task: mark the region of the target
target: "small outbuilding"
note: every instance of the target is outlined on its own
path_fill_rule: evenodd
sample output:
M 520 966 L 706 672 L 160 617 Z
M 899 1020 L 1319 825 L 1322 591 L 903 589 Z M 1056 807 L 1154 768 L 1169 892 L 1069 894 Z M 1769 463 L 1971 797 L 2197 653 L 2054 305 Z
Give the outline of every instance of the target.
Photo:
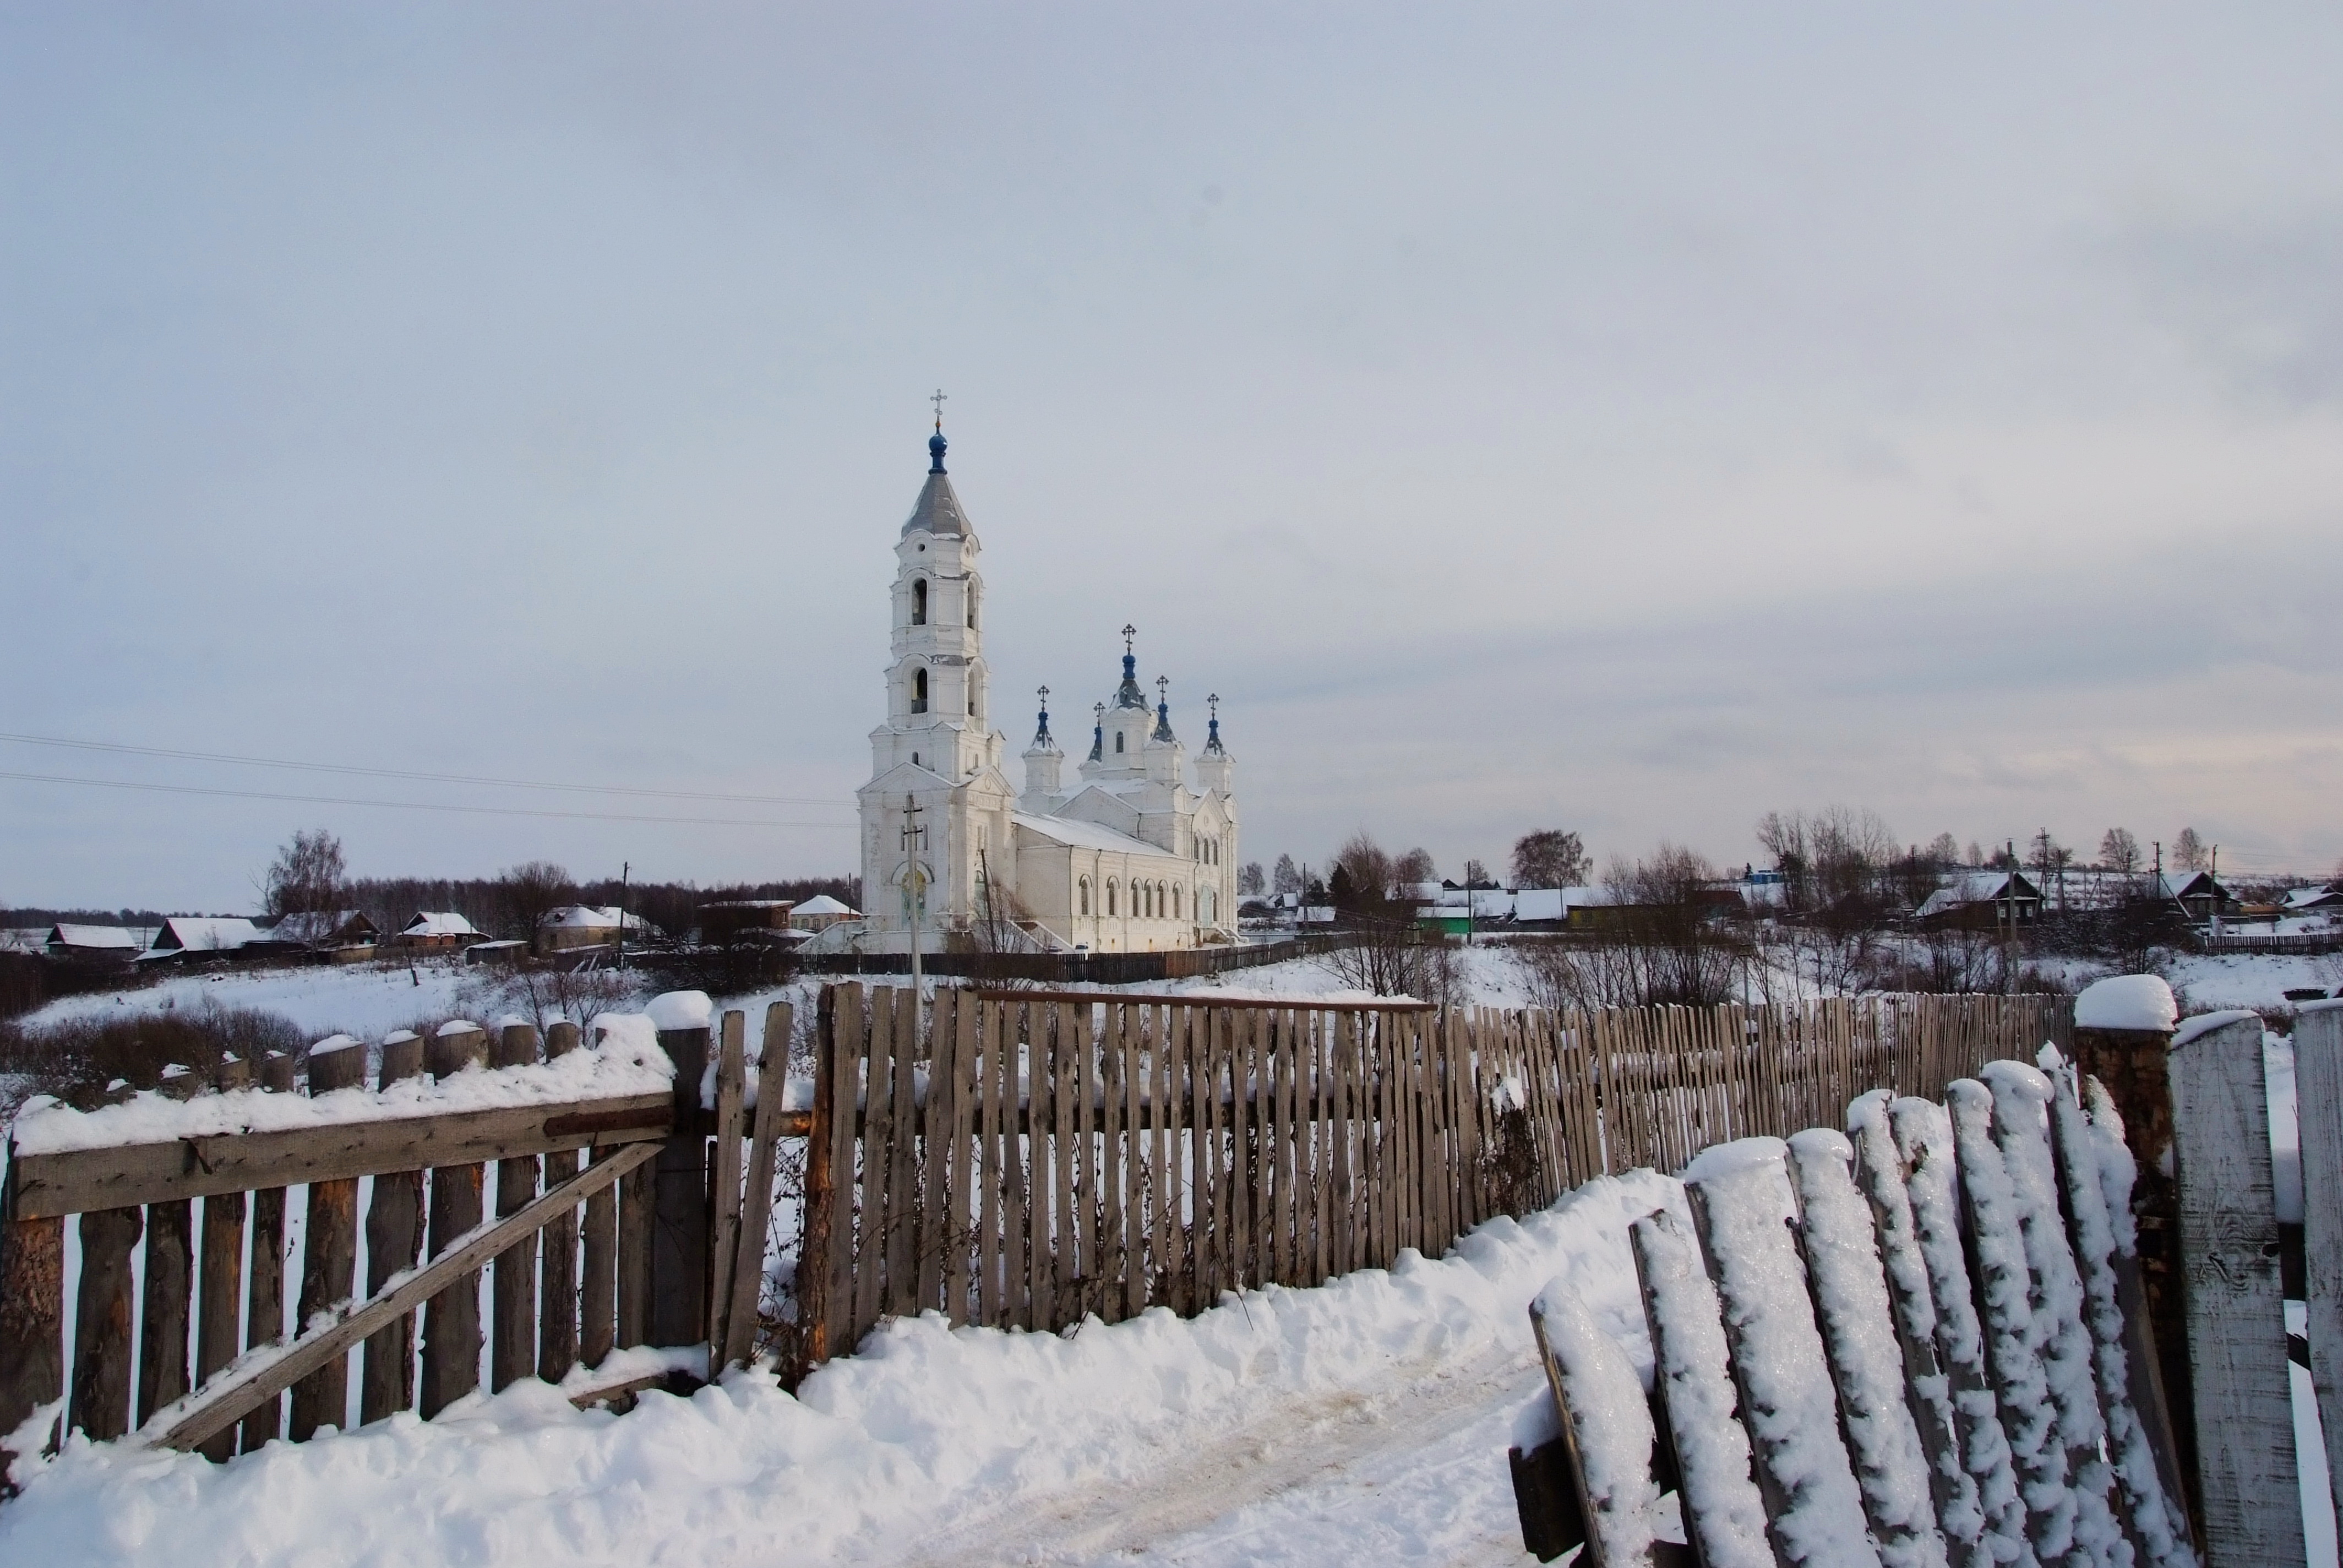
M 793 901 L 779 900 L 736 900 L 713 901 L 700 906 L 700 940 L 710 945 L 722 945 L 742 940 L 765 940 L 757 933 L 786 932 L 792 929 Z
M 641 940 L 653 932 L 649 923 L 638 914 L 623 914 L 618 908 L 573 905 L 553 910 L 540 920 L 536 934 L 537 951 L 545 955 L 617 944 L 622 928 L 628 937 Z
M 45 944 L 47 955 L 54 960 L 93 967 L 119 967 L 132 964 L 142 950 L 137 932 L 116 926 L 59 923 L 50 927 Z
M 203 954 L 229 954 L 268 944 L 268 935 L 250 919 L 236 917 L 180 917 L 166 918 L 146 956 L 161 959 L 174 959 Z
M 861 913 L 831 895 L 822 894 L 795 904 L 788 917 L 789 926 L 799 930 L 817 932 L 845 921 L 861 920 Z
M 370 952 L 381 939 L 379 930 L 364 912 L 356 910 L 294 912 L 281 917 L 265 932 L 265 940 L 280 948 L 293 950 L 330 951 L 364 949 Z

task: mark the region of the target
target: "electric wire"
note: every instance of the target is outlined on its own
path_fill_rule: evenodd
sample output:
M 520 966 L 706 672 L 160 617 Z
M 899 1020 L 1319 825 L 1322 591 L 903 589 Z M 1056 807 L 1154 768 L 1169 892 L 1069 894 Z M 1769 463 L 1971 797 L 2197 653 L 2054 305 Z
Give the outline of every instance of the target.
M 804 805 L 836 805 L 834 799 L 781 797 L 571 783 L 322 763 L 0 732 L 0 742 L 317 772 L 493 787 L 752 804 Z
M 834 829 L 852 826 L 845 822 L 792 822 L 755 819 L 558 810 L 447 803 L 370 799 L 115 779 L 81 778 L 0 770 L 0 779 L 237 799 L 510 817 L 777 829 Z

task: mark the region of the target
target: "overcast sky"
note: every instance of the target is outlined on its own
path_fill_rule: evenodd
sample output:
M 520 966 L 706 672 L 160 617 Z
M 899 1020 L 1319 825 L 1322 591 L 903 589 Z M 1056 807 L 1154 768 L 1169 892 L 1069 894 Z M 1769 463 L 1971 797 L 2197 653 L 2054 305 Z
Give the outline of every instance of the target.
M 417 810 L 0 779 L 0 901 L 237 910 L 293 828 L 333 827 L 358 873 L 484 874 L 522 859 L 707 882 L 850 869 L 851 804 L 882 707 L 891 545 L 921 481 L 929 392 L 944 387 L 954 481 L 983 541 L 995 715 L 1015 762 L 1044 681 L 1070 743 L 1112 685 L 1126 619 L 1192 749 L 1218 690 L 1251 858 L 1320 859 L 1358 826 L 1454 869 L 1540 825 L 1577 829 L 1600 856 L 1680 840 L 1737 866 L 1765 809 L 1868 805 L 1907 840 L 2202 833 L 2233 868 L 2328 869 L 2343 839 L 2343 15 L 2330 6 L 935 6 L 7 5 L 0 20 L 0 731 L 413 772 L 769 798 L 732 802 L 469 786 L 0 742 L 0 772 L 273 794 L 728 820 L 715 825 Z

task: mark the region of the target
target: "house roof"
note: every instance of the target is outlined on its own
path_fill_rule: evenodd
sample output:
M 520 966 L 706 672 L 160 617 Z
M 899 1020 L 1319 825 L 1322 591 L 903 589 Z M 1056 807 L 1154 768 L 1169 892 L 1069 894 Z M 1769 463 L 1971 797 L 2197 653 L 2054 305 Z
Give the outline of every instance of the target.
M 2284 908 L 2290 910 L 2343 906 L 2343 892 L 2326 887 L 2316 887 L 2289 890 L 2281 902 Z
M 480 934 L 467 918 L 458 913 L 422 911 L 417 913 L 401 930 L 401 935 L 418 937 L 457 937 Z
M 828 894 L 820 894 L 795 905 L 791 912 L 793 916 L 811 915 L 829 916 L 834 915 L 853 916 L 859 913 L 840 900 Z
M 47 944 L 96 950 L 139 950 L 140 943 L 136 933 L 125 928 L 110 926 L 59 923 L 50 928 Z
M 363 924 L 369 932 L 373 930 L 372 923 L 362 911 L 352 910 L 296 912 L 281 917 L 266 932 L 267 939 L 278 941 L 314 943 L 330 940 L 355 925 Z
M 1161 847 L 1094 823 L 1061 817 L 1041 817 L 1012 812 L 1013 824 L 1066 846 L 1111 852 L 1176 859 Z
M 569 905 L 549 911 L 539 922 L 541 926 L 571 929 L 618 929 L 620 922 L 620 912 L 617 908 Z M 648 929 L 648 922 L 639 915 L 628 912 L 624 918 L 626 928 L 630 930 Z
M 266 939 L 258 927 L 249 918 L 173 917 L 166 920 L 154 944 L 156 950 L 233 950 Z

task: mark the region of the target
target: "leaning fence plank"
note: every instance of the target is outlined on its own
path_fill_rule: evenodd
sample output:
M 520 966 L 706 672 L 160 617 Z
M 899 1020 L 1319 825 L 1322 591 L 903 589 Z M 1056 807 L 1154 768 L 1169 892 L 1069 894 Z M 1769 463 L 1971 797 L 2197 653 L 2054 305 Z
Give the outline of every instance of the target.
M 542 1266 L 537 1361 L 537 1376 L 558 1384 L 577 1363 L 578 1346 L 578 1282 L 579 1219 L 575 1209 L 563 1211 L 547 1225 L 541 1238 Z M 554 1151 L 543 1156 L 544 1184 L 548 1191 L 578 1173 L 581 1162 L 578 1151 Z M 545 1035 L 545 1056 L 549 1062 L 576 1050 L 580 1034 L 576 1024 L 563 1020 L 550 1024 Z M 596 1196 L 608 1207 L 614 1196 L 607 1187 Z
M 1089 1193 L 1079 1187 L 1075 1134 L 1079 1059 L 1088 1036 L 1089 1002 L 1055 1004 L 1051 1058 L 1051 1123 L 1052 1128 L 1053 1228 L 1051 1262 L 1052 1287 L 1042 1324 L 1052 1331 L 1079 1319 L 1082 1274 L 1091 1262 L 1084 1246 Z M 1081 1118 L 1086 1143 L 1088 1120 L 1086 1104 Z
M 78 1221 L 81 1262 L 75 1326 L 75 1350 L 67 1426 L 98 1442 L 116 1438 L 127 1431 L 131 1402 L 133 1341 L 132 1323 L 133 1290 L 132 1252 L 143 1231 L 143 1215 L 136 1208 L 85 1213 Z
M 1754 1153 L 1710 1171 L 1687 1171 L 1685 1186 L 1712 1281 L 1717 1289 L 1741 1416 L 1755 1452 L 1757 1483 L 1778 1552 L 1785 1562 L 1875 1565 L 1882 1560 L 1867 1532 L 1864 1499 L 1839 1434 L 1832 1378 L 1795 1238 L 1795 1199 L 1779 1154 L 1761 1159 Z M 1768 1142 L 1757 1148 L 1778 1151 L 1782 1145 Z
M 1654 1359 L 1654 1380 L 1681 1467 L 1680 1494 L 1686 1530 L 1703 1568 L 1776 1568 L 1776 1556 L 1769 1542 L 1765 1503 L 1752 1477 L 1752 1457 L 1748 1436 L 1735 1416 L 1735 1391 L 1716 1292 L 1706 1276 L 1692 1237 L 1671 1211 L 1663 1210 L 1633 1223 L 1629 1235 Z
M 247 1271 L 245 1344 L 247 1351 L 276 1343 L 284 1337 L 287 1190 L 280 1186 L 259 1190 L 252 1195 L 249 1264 Z M 280 1402 L 257 1407 L 244 1418 L 240 1446 L 244 1452 L 252 1452 L 280 1432 L 282 1412 Z
M 858 1342 L 885 1311 L 884 1282 L 895 1115 L 896 990 L 874 987 L 870 993 L 869 1052 L 862 1074 L 864 1096 L 860 1139 L 860 1201 L 852 1265 L 853 1313 L 846 1344 L 835 1348 L 840 1352 Z
M 701 1091 L 711 1052 L 711 1030 L 706 1022 L 658 1030 L 657 1041 L 673 1065 L 674 1123 L 652 1170 L 654 1221 L 649 1251 L 649 1289 L 646 1331 L 651 1342 L 664 1346 L 689 1345 L 703 1341 L 707 1332 L 710 1236 L 708 1191 L 709 1121 Z
M 422 1373 L 417 1407 L 427 1420 L 477 1387 L 480 1342 L 478 1277 L 476 1271 L 454 1280 L 430 1299 L 423 1313 Z M 432 1171 L 428 1239 L 432 1257 L 438 1258 L 480 1223 L 483 1203 L 483 1167 L 478 1162 L 437 1168 Z M 444 1024 L 429 1042 L 432 1075 L 441 1082 L 486 1063 L 486 1032 L 466 1022 Z
M 2313 1002 L 2299 1009 L 2294 1035 L 2304 1206 L 2308 1340 L 2332 1493 L 2343 1480 L 2343 1002 Z
M 916 1067 L 926 1052 L 920 1033 L 921 1000 L 918 989 L 904 986 L 890 990 L 894 1019 L 892 1054 L 892 1131 L 881 1152 L 889 1163 L 882 1227 L 885 1271 L 880 1310 L 889 1315 L 908 1315 L 918 1311 L 916 1254 L 920 1193 L 918 1185 Z
M 720 1019 L 713 1127 L 714 1141 L 710 1191 L 711 1204 L 710 1278 L 704 1335 L 720 1367 L 720 1355 L 727 1338 L 741 1216 L 741 1154 L 746 1103 L 745 1015 L 738 1010 L 727 1010 Z
M 947 1320 L 956 1326 L 968 1322 L 971 1306 L 971 1271 L 976 1254 L 975 1204 L 980 1197 L 975 1180 L 981 1099 L 981 1078 L 978 1045 L 982 1003 L 971 993 L 962 998 L 955 1011 L 950 1143 L 951 1173 L 947 1198 L 948 1260 L 944 1282 Z
M 950 1249 L 946 1239 L 951 1229 L 946 1214 L 954 1134 L 957 1035 L 957 1015 L 960 995 L 958 988 L 943 987 L 939 989 L 930 1011 L 930 1034 L 925 1055 L 929 1070 L 926 1100 L 920 1121 L 920 1195 L 916 1244 L 917 1273 L 914 1310 L 926 1311 L 943 1305 L 943 1276 Z
M 1004 1170 L 1003 1089 L 1001 1061 L 1004 1031 L 1002 1004 L 982 1000 L 972 1001 L 969 1010 L 975 1032 L 972 1060 L 977 1079 L 978 1110 L 977 1171 L 974 1252 L 976 1271 L 976 1321 L 983 1326 L 1006 1327 L 1011 1321 L 1003 1303 L 1003 1275 L 1007 1232 L 1002 1222 L 1008 1180 Z M 1012 1139 L 1005 1143 L 1008 1159 L 1016 1157 Z M 1014 1121 L 1013 1085 L 1008 1111 Z
M 713 1372 L 730 1365 L 746 1364 L 755 1349 L 766 1251 L 773 1208 L 773 1185 L 787 1084 L 793 1010 L 786 1001 L 769 1005 L 757 1082 L 757 1103 L 749 1141 L 749 1152 L 730 1272 L 730 1299 L 724 1316 L 725 1337 L 711 1344 Z
M 483 1221 L 454 1239 L 445 1253 L 363 1304 L 354 1303 L 301 1335 L 277 1357 L 258 1361 L 196 1394 L 151 1438 L 155 1446 L 182 1450 L 196 1449 L 219 1432 L 230 1430 L 251 1407 L 274 1397 L 328 1360 L 340 1355 L 382 1324 L 409 1312 L 465 1275 L 473 1275 L 517 1233 L 534 1232 L 550 1218 L 624 1173 L 656 1158 L 658 1144 L 632 1145 L 609 1162 L 599 1163 L 505 1220 Z
M 374 1179 L 367 1221 L 368 1295 L 378 1294 L 394 1274 L 415 1266 L 423 1240 L 424 1172 L 412 1170 L 378 1175 Z M 364 1423 L 381 1420 L 413 1402 L 415 1318 L 410 1313 L 393 1320 L 367 1338 L 362 1363 L 359 1420 Z M 398 1030 L 386 1036 L 381 1045 L 378 1083 L 381 1089 L 420 1075 L 424 1068 L 422 1040 L 413 1031 Z
M 200 1233 L 200 1271 L 198 1279 L 196 1380 L 198 1387 L 233 1362 L 237 1354 L 246 1206 L 246 1194 L 212 1194 L 204 1200 Z M 234 1454 L 236 1432 L 232 1429 L 216 1436 L 203 1451 L 214 1460 L 225 1460 Z
M 304 1231 L 302 1279 L 297 1303 L 297 1330 L 350 1298 L 355 1292 L 357 1180 L 314 1182 L 310 1187 Z M 307 1441 L 322 1425 L 343 1426 L 347 1421 L 347 1360 L 335 1359 L 293 1388 L 288 1433 L 294 1442 Z M 343 1037 L 314 1046 L 308 1059 L 307 1092 L 313 1097 L 345 1089 L 364 1089 L 365 1050 L 358 1041 Z
M 580 1227 L 580 1271 L 577 1292 L 577 1352 L 578 1360 L 588 1368 L 599 1367 L 617 1346 L 620 1293 L 620 1193 L 618 1186 L 605 1186 L 587 1200 Z M 606 1147 L 594 1151 L 595 1164 L 616 1158 L 622 1150 Z
M 1799 1203 L 1796 1233 L 1831 1372 L 1837 1386 L 1841 1416 L 1866 1518 L 1885 1568 L 1945 1568 L 1949 1557 L 1938 1529 L 1927 1458 L 1914 1418 L 1873 1216 L 1851 1175 L 1852 1146 L 1831 1129 L 1810 1129 L 1789 1140 L 1789 1172 Z
M 1126 1316 L 1126 1281 L 1130 1246 L 1125 1222 L 1126 1195 L 1124 1185 L 1125 1091 L 1130 1077 L 1125 1051 L 1128 1009 L 1110 1001 L 1104 1008 L 1104 1027 L 1092 1046 L 1100 1067 L 1097 1076 L 1101 1094 L 1098 1172 L 1101 1201 L 1100 1244 L 1098 1259 L 1098 1309 L 1103 1320 L 1113 1322 Z
M 2260 1018 L 2247 1011 L 2190 1020 L 2174 1037 L 2168 1061 L 2173 1093 L 2182 1251 L 2205 1542 L 2208 1568 L 2300 1564 L 2306 1553 L 2295 1454 L 2268 1135 Z
M 1859 1097 L 1849 1108 L 1855 1183 L 1868 1202 L 1916 1435 L 1927 1461 L 1932 1503 L 1954 1568 L 1992 1568 L 1994 1554 L 1985 1537 L 1985 1517 L 1976 1480 L 1964 1462 L 1951 1386 L 1936 1346 L 1936 1310 L 1903 1164 L 1887 1121 L 1888 1091 L 1881 1090 Z

